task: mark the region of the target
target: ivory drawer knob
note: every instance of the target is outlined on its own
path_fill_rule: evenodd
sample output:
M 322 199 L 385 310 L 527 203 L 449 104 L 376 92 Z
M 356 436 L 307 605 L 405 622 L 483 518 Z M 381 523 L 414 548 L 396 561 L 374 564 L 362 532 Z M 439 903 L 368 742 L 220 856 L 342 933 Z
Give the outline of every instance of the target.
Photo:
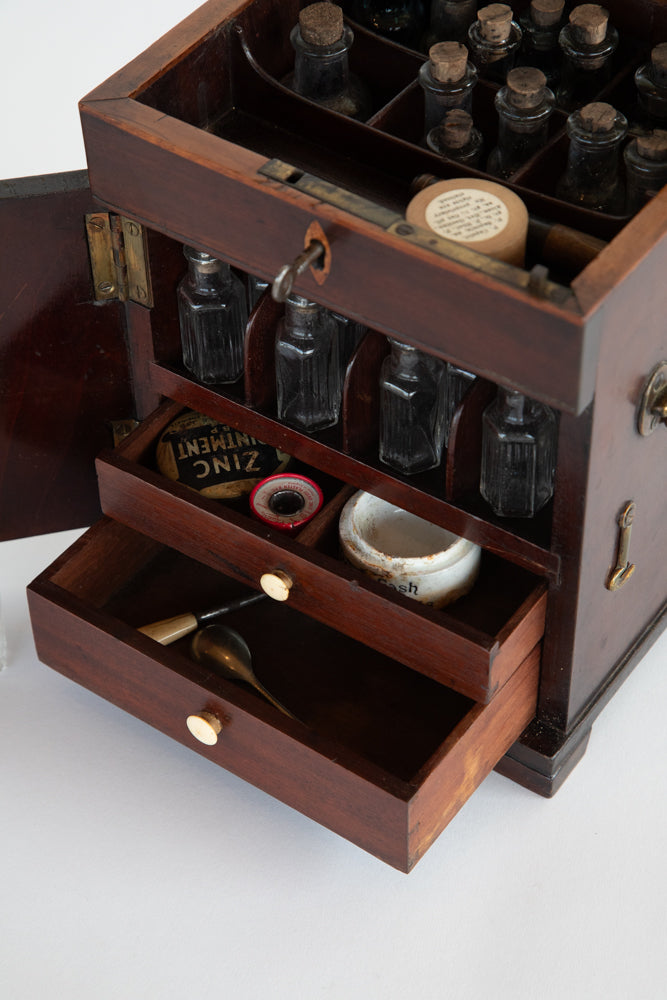
M 276 570 L 271 572 L 265 573 L 260 577 L 260 585 L 263 591 L 271 598 L 278 601 L 285 601 L 288 599 L 290 590 L 293 584 L 292 578 L 286 573 L 280 570 Z
M 191 734 L 200 742 L 211 747 L 218 742 L 218 737 L 222 729 L 222 725 L 219 719 L 211 713 L 202 710 L 202 712 L 188 716 L 186 720 L 186 724 Z

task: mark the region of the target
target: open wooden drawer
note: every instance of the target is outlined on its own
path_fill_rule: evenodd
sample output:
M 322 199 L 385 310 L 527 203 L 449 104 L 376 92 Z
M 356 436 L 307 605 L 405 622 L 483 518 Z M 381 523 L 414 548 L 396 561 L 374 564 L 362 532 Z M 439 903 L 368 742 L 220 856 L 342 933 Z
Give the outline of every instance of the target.
M 540 647 L 533 649 L 487 706 L 480 705 L 303 614 L 269 599 L 225 617 L 225 622 L 247 637 L 257 675 L 300 721 L 291 720 L 246 687 L 220 678 L 188 657 L 188 639 L 166 648 L 136 630 L 139 625 L 183 610 L 184 594 L 194 608 L 203 608 L 240 594 L 236 581 L 109 519 L 102 519 L 29 586 L 29 603 L 38 655 L 48 665 L 342 835 L 400 870 L 408 871 L 525 728 L 535 711 Z M 188 715 L 209 712 L 223 725 L 216 745 L 206 747 L 192 737 L 185 723 Z
M 261 575 L 278 571 L 291 578 L 288 605 L 322 622 L 479 702 L 488 702 L 508 680 L 516 668 L 541 639 L 544 631 L 547 591 L 545 580 L 490 552 L 483 552 L 480 575 L 471 593 L 441 610 L 429 608 L 394 591 L 347 564 L 340 555 L 338 541 L 338 514 L 353 491 L 348 485 L 309 468 L 305 471 L 324 484 L 329 501 L 318 516 L 293 540 L 251 518 L 247 500 L 230 504 L 207 498 L 155 471 L 155 442 L 182 407 L 168 401 L 115 450 L 103 453 L 97 463 L 102 510 L 107 515 L 259 591 Z

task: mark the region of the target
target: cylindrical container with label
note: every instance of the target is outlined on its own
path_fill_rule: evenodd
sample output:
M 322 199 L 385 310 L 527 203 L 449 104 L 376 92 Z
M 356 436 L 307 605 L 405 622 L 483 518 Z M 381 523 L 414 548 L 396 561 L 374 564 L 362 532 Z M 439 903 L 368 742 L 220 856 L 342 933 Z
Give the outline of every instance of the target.
M 339 524 L 339 533 L 342 549 L 347 560 L 373 578 L 407 597 L 437 608 L 443 607 L 468 593 L 477 579 L 481 558 L 481 548 L 470 541 L 366 492 L 358 492 L 344 505 Z
M 323 493 L 317 483 L 304 475 L 284 473 L 268 477 L 256 485 L 250 496 L 250 507 L 254 516 L 265 524 L 284 532 L 295 533 L 312 519 L 322 507 Z
M 528 225 L 528 213 L 525 205 L 516 194 L 501 184 L 476 178 L 456 178 L 438 182 L 423 189 L 412 199 L 407 208 L 406 217 L 408 222 L 433 231 L 438 235 L 500 260 L 519 266 L 523 266 Z

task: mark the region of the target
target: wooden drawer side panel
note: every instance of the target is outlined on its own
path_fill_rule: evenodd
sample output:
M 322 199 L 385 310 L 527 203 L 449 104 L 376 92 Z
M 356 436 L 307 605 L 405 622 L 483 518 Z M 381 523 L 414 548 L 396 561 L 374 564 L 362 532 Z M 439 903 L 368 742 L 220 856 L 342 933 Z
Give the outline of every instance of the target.
M 433 761 L 431 774 L 423 777 L 419 790 L 410 804 L 409 838 L 410 842 L 409 854 L 410 866 L 414 865 L 521 734 L 534 716 L 537 700 L 540 652 L 538 647 L 526 659 L 507 683 L 500 696 L 472 717 L 467 717 L 441 748 L 441 756 L 447 760 L 446 767 L 438 766 L 439 760 Z

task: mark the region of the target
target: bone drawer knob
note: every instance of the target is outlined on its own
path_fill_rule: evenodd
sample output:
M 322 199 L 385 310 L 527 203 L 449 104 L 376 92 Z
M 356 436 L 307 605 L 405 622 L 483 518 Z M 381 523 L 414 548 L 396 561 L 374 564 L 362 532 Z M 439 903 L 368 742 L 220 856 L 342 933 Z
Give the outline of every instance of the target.
M 260 585 L 263 591 L 271 598 L 278 601 L 285 601 L 288 599 L 290 590 L 294 582 L 289 575 L 283 571 L 279 570 L 274 571 L 265 573 L 260 578 Z
M 188 716 L 186 720 L 186 724 L 191 734 L 200 742 L 211 747 L 218 742 L 218 737 L 222 729 L 222 725 L 219 719 L 211 713 L 202 710 L 202 712 Z

